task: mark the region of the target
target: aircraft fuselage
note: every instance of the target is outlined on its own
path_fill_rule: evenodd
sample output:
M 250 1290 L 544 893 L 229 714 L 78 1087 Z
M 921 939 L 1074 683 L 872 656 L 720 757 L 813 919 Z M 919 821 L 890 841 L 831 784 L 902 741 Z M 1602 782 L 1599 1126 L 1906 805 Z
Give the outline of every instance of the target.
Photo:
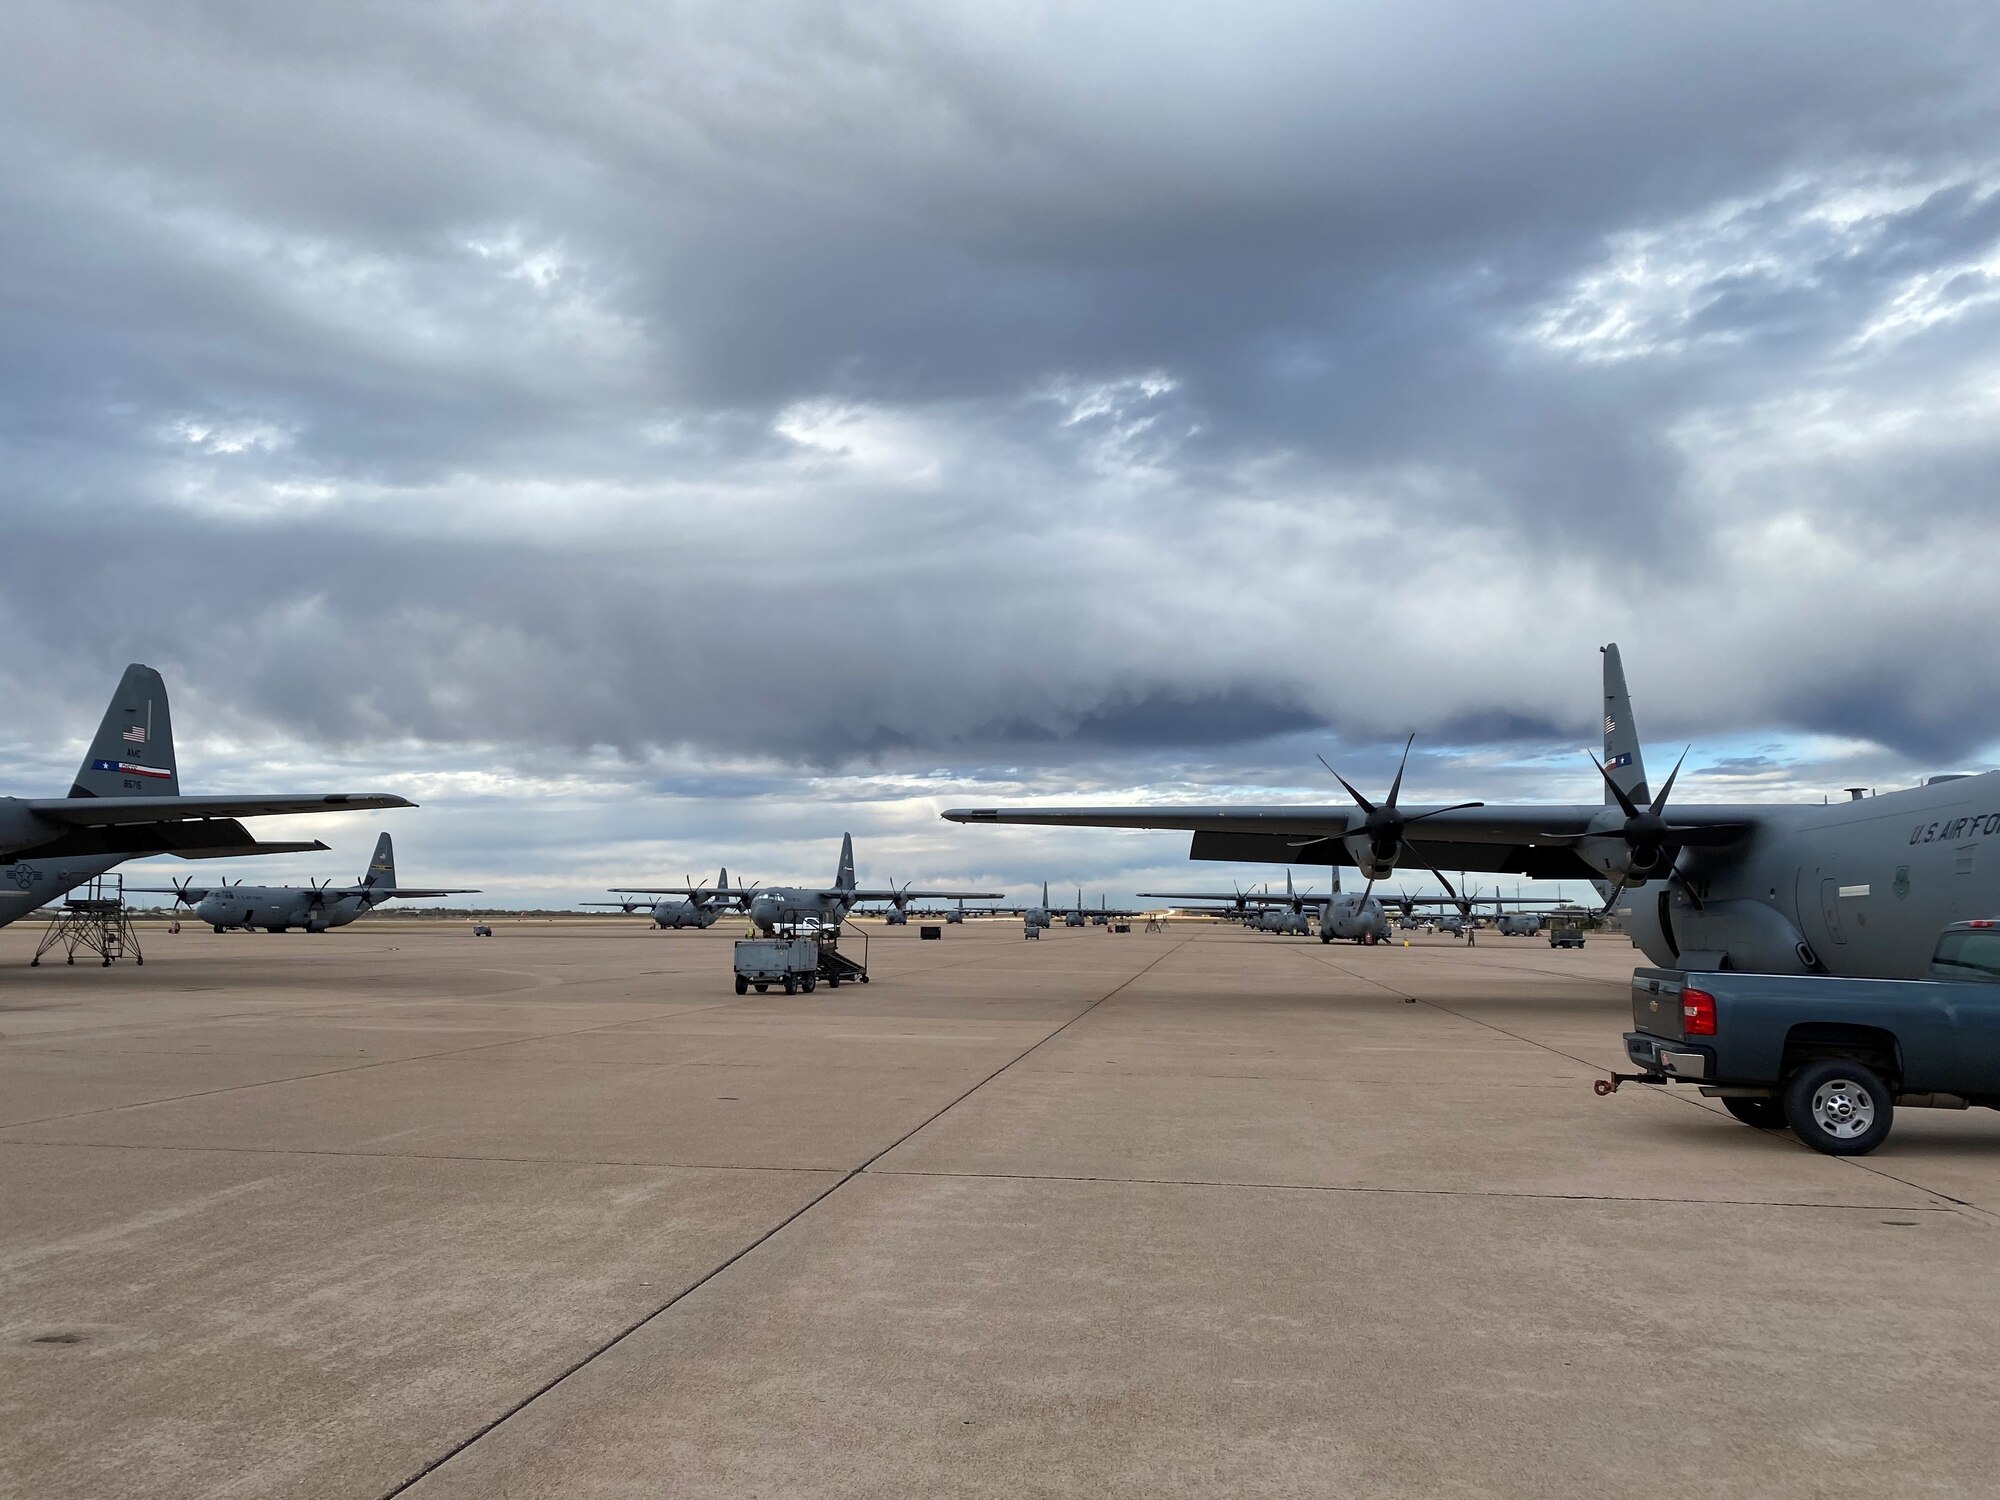
M 1388 915 L 1380 900 L 1357 893 L 1340 892 L 1335 894 L 1320 906 L 1320 935 L 1324 943 L 1337 939 L 1351 941 L 1387 941 L 1391 931 Z
M 231 886 L 206 895 L 193 909 L 196 919 L 219 929 L 234 927 L 280 931 L 296 928 L 316 932 L 349 924 L 375 905 L 359 893 L 326 894 L 316 899 L 308 888 Z
M 706 929 L 718 919 L 723 908 L 689 899 L 662 900 L 650 910 L 655 927 L 662 930 L 690 927 Z
M 1686 815 L 1720 819 L 1733 814 L 1755 818 L 1757 827 L 1739 848 L 1682 852 L 1679 866 L 1706 908 L 1698 911 L 1685 893 L 1660 879 L 1628 889 L 1616 907 L 1637 944 L 1656 965 L 1685 967 L 1687 956 L 1722 952 L 1733 968 L 1782 973 L 1822 972 L 1855 977 L 1903 978 L 1923 975 L 1940 929 L 1952 921 L 2000 915 L 2000 774 L 1991 772 L 1856 800 L 1798 807 L 1688 808 Z
M 837 926 L 845 920 L 854 903 L 845 895 L 837 891 L 771 887 L 760 889 L 752 899 L 749 908 L 750 918 L 759 931 L 769 935 L 781 927 L 815 922 L 823 926 Z
M 119 865 L 122 859 L 101 857 L 49 860 L 16 860 L 0 866 L 0 926 L 8 925 Z

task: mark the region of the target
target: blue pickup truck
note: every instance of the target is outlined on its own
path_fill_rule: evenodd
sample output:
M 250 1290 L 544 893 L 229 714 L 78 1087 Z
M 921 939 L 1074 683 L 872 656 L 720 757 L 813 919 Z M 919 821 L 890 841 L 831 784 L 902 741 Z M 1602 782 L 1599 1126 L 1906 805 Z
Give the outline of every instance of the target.
M 1890 1132 L 1896 1107 L 2000 1108 L 2000 919 L 1954 922 L 1939 937 L 1926 980 L 1885 980 L 1639 969 L 1632 980 L 1634 1030 L 1624 1035 L 1627 1056 L 1641 1071 L 1598 1081 L 1599 1093 L 1613 1092 L 1621 1081 L 1694 1084 L 1746 1124 L 1770 1128 L 1789 1126 L 1808 1146 L 1833 1155 L 1860 1155 L 1877 1148 Z

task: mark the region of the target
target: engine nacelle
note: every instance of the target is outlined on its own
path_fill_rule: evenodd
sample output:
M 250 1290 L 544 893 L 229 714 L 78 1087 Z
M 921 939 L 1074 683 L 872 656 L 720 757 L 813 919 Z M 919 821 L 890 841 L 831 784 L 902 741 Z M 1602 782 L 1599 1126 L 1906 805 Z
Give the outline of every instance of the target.
M 1388 879 L 1397 868 L 1396 850 L 1385 858 L 1366 834 L 1356 834 L 1344 838 L 1342 842 L 1347 854 L 1354 862 L 1364 880 L 1377 881 Z
M 1673 864 L 1669 851 L 1658 849 L 1644 851 L 1636 850 L 1621 837 L 1595 835 L 1582 838 L 1574 847 L 1574 853 L 1608 879 L 1625 881 L 1628 886 L 1642 884 L 1647 880 L 1665 875 Z

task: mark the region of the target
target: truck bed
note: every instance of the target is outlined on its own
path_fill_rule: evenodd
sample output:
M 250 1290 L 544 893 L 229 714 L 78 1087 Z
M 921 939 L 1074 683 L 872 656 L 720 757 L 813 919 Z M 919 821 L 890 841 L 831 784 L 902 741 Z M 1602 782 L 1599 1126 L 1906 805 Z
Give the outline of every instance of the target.
M 1632 991 L 1634 1031 L 1627 1039 L 1627 1054 L 1646 1070 L 1723 1085 L 1776 1086 L 1805 1055 L 1843 1055 L 1869 1059 L 1904 1092 L 1949 1092 L 1975 1099 L 2000 1095 L 2000 986 L 1933 980 L 1888 980 L 1641 969 L 1634 972 Z M 1713 1032 L 1689 1026 L 1690 996 L 1712 1001 Z

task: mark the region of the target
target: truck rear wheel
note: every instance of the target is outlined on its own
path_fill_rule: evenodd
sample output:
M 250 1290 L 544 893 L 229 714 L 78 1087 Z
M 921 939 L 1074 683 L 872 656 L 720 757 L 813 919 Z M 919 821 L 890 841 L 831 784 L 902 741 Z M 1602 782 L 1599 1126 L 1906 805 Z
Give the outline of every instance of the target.
M 1728 1113 L 1744 1124 L 1763 1129 L 1780 1129 L 1786 1126 L 1787 1120 L 1783 1103 L 1780 1099 L 1760 1097 L 1724 1097 L 1721 1102 Z
M 738 975 L 735 980 L 735 992 L 740 996 L 748 993 L 749 983 L 745 977 Z
M 783 983 L 784 992 L 788 995 L 795 995 L 797 992 L 797 981 L 795 977 L 788 976 Z
M 1845 1059 L 1822 1059 L 1799 1070 L 1786 1085 L 1783 1102 L 1786 1119 L 1796 1135 L 1811 1148 L 1831 1155 L 1860 1155 L 1872 1151 L 1886 1139 L 1893 1122 L 1893 1102 L 1888 1086 L 1871 1068 Z
M 756 983 L 754 987 L 757 993 L 763 994 L 768 992 L 768 983 Z

